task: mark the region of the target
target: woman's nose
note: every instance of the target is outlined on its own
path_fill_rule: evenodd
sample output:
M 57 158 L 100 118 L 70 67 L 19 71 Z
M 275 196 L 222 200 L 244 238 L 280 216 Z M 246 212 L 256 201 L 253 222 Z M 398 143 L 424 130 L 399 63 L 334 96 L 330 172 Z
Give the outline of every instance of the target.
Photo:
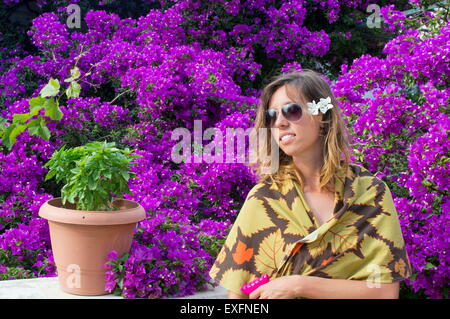
M 274 127 L 278 128 L 280 127 L 284 127 L 288 125 L 289 123 L 281 113 L 279 113 L 276 120 L 274 124 Z

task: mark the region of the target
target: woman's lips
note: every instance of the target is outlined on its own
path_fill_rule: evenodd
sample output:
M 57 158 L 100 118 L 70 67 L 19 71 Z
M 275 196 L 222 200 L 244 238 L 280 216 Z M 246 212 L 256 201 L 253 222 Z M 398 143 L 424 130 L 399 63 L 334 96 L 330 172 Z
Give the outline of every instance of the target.
M 286 145 L 292 142 L 295 138 L 295 134 L 287 134 L 289 135 L 284 135 L 284 136 L 280 138 L 280 142 L 282 145 Z

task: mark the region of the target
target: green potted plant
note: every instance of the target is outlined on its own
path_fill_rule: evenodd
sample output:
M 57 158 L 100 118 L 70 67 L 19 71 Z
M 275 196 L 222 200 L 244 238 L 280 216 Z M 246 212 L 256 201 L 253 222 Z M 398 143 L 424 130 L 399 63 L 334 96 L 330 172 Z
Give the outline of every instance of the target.
M 137 222 L 146 218 L 145 210 L 139 203 L 122 198 L 124 193 L 132 194 L 128 186 L 128 179 L 136 175 L 130 171 L 130 166 L 137 164 L 130 161 L 134 158 L 140 158 L 140 155 L 130 155 L 131 151 L 127 148 L 123 150 L 116 148 L 115 143 L 99 142 L 95 141 L 82 146 L 66 149 L 64 145 L 53 154 L 51 158 L 44 166 L 49 168 L 45 181 L 51 178 L 62 181 L 64 185 L 61 190 L 61 197 L 49 200 L 40 207 L 39 216 L 48 220 L 50 231 L 51 243 L 61 289 L 66 292 L 79 295 L 100 295 L 109 293 L 105 290 L 105 270 L 104 265 L 107 260 L 107 254 L 112 250 L 116 250 L 119 255 L 129 252 Z

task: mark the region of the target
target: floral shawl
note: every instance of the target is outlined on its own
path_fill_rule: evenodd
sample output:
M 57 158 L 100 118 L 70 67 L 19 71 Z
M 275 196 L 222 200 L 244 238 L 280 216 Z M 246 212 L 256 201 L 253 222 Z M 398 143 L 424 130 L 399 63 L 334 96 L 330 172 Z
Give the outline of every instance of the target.
M 283 183 L 280 187 L 269 181 L 256 184 L 250 191 L 209 274 L 218 283 L 229 290 L 242 295 L 239 287 L 267 273 L 271 278 L 296 274 L 338 279 L 365 280 L 374 283 L 390 283 L 403 280 L 411 275 L 411 268 L 405 247 L 397 214 L 390 191 L 385 182 L 374 176 L 363 167 L 352 163 L 345 175 L 341 169 L 335 177 L 335 196 L 333 217 L 320 226 L 307 203 L 298 183 L 291 179 Z

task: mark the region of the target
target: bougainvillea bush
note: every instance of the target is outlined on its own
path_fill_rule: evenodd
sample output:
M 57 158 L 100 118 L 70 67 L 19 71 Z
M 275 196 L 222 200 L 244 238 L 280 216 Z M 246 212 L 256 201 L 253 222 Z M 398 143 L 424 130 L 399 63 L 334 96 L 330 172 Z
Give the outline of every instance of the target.
M 413 275 L 407 282 L 415 292 L 420 291 L 433 298 L 447 297 L 450 279 L 450 265 L 448 228 L 450 230 L 450 147 L 448 142 L 450 135 L 450 41 L 450 23 L 443 21 L 425 32 L 415 29 L 402 29 L 403 21 L 399 20 L 393 26 L 404 30 L 402 34 L 387 43 L 383 50 L 387 57 L 382 58 L 365 55 L 355 60 L 351 66 L 343 65 L 342 72 L 335 84 L 334 89 L 342 104 L 357 144 L 355 148 L 357 160 L 387 182 L 393 191 L 394 201 L 399 214 L 409 256 L 415 271 Z M 437 23 L 430 15 L 428 25 Z M 369 91 L 371 95 L 364 95 Z
M 78 67 L 80 91 L 78 96 L 62 96 L 58 101 L 63 118 L 53 121 L 40 111 L 51 134 L 49 141 L 24 130 L 10 150 L 2 144 L 0 157 L 0 280 L 56 275 L 47 226 L 38 216 L 38 209 L 48 199 L 60 196 L 60 184 L 43 180 L 47 171 L 43 166 L 60 145 L 78 146 L 90 141 L 105 140 L 134 149 L 141 157 L 132 169 L 137 176 L 128 183 L 133 194 L 125 197 L 139 202 L 147 211 L 147 218 L 138 224 L 131 252 L 123 257 L 112 251 L 107 264 L 107 290 L 127 298 L 157 298 L 191 294 L 209 285 L 208 272 L 244 199 L 257 179 L 243 163 L 212 163 L 197 161 L 209 139 L 194 145 L 189 163 L 171 161 L 171 152 L 178 141 L 170 138 L 176 127 L 194 131 L 194 120 L 201 120 L 203 131 L 213 127 L 225 134 L 227 128 L 248 128 L 252 126 L 260 90 L 265 80 L 276 72 L 312 67 L 328 75 L 341 102 L 347 122 L 356 141 L 354 159 L 389 183 L 399 212 L 411 262 L 415 270 L 414 277 L 403 285 L 404 296 L 447 297 L 449 274 L 448 239 L 445 232 L 448 227 L 449 194 L 448 119 L 449 85 L 448 53 L 449 27 L 443 18 L 429 12 L 412 21 L 399 10 L 419 7 L 419 2 L 380 1 L 380 13 L 386 22 L 379 28 L 367 28 L 363 22 L 368 15 L 364 1 L 187 1 L 128 1 L 128 12 L 119 1 L 101 1 L 93 7 L 86 1 L 39 1 L 42 11 L 27 28 L 27 38 L 14 48 L 5 42 L 0 55 L 0 123 L 7 128 L 16 115 L 29 112 L 29 100 L 36 97 L 50 79 L 58 79 L 64 90 L 71 70 Z M 70 3 L 79 4 L 82 14 L 81 28 L 68 28 L 66 6 Z M 4 1 L 1 9 L 10 10 L 17 1 Z M 421 24 L 434 26 L 427 31 L 418 31 Z

